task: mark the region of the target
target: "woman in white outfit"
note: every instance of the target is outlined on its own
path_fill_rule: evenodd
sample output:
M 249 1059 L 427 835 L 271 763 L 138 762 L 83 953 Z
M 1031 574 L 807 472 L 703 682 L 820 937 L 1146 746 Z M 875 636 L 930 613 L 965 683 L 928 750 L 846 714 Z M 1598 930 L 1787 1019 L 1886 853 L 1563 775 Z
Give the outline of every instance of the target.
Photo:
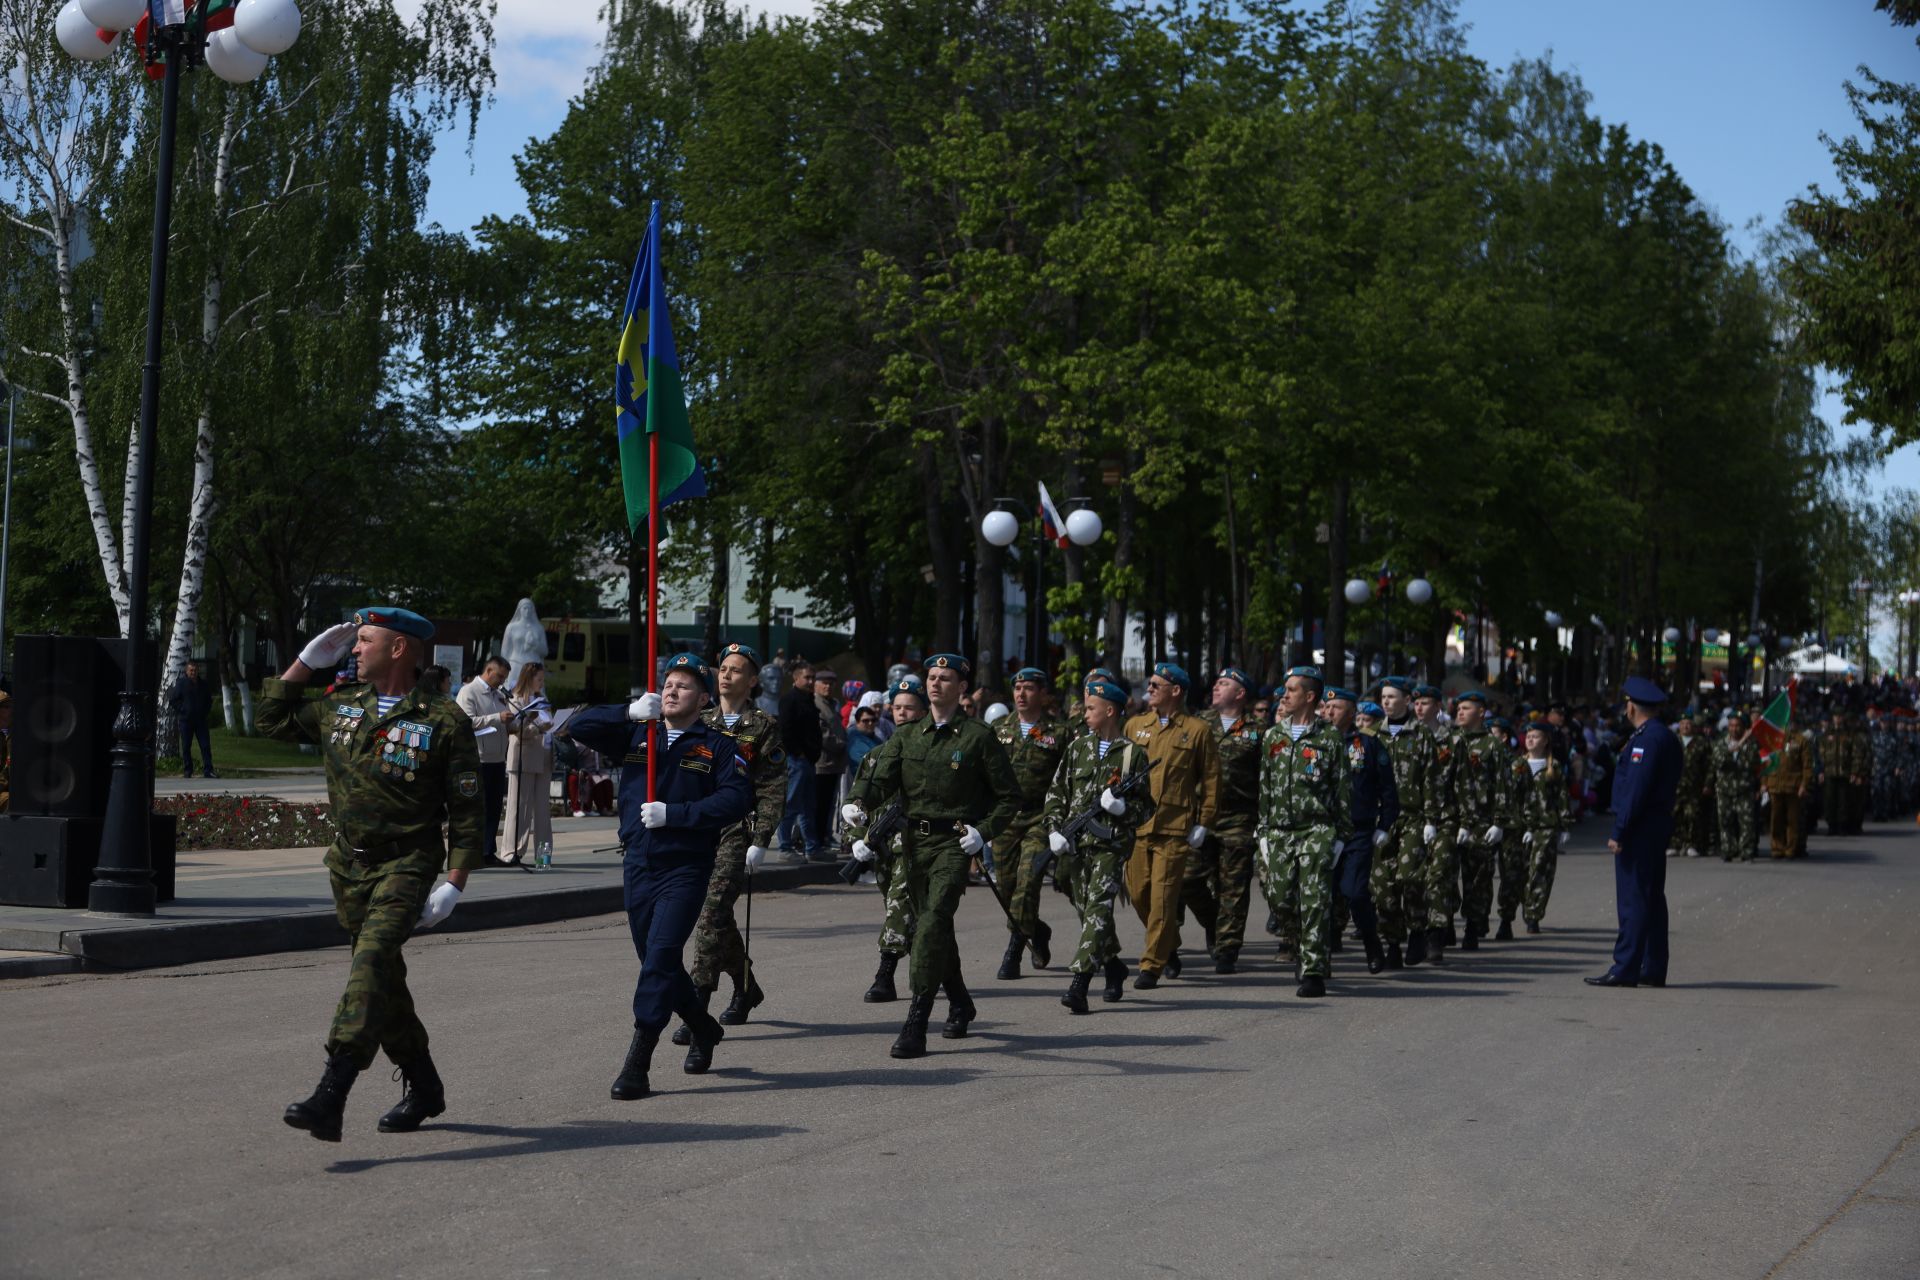
M 552 839 L 550 792 L 555 757 L 548 736 L 553 726 L 552 706 L 544 693 L 545 673 L 543 665 L 532 661 L 523 667 L 508 704 L 516 715 L 507 746 L 508 787 L 505 813 L 511 826 L 510 860 L 530 864 L 539 845 Z

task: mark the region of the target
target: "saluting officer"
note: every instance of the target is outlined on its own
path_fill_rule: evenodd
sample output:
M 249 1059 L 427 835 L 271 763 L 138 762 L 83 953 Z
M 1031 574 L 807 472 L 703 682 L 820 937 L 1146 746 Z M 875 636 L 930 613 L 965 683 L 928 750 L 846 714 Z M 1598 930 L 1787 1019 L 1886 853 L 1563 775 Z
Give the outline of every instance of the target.
M 642 964 L 633 996 L 634 1033 L 620 1073 L 609 1091 L 615 1101 L 647 1097 L 651 1058 L 662 1029 L 676 1014 L 688 1024 L 691 1047 L 683 1069 L 690 1074 L 704 1073 L 725 1030 L 707 1011 L 683 965 L 683 950 L 700 914 L 714 871 L 721 834 L 745 818 L 755 802 L 749 769 L 734 739 L 700 718 L 711 689 L 711 671 L 697 655 L 682 652 L 669 659 L 660 692 L 644 694 L 627 706 L 592 707 L 570 720 L 573 739 L 622 763 L 619 787 L 625 899 L 631 937 Z M 654 800 L 648 800 L 649 721 L 655 722 Z
M 1126 887 L 1146 931 L 1135 989 L 1155 988 L 1163 968 L 1178 976 L 1178 914 L 1187 858 L 1191 850 L 1201 847 L 1217 818 L 1220 781 L 1219 757 L 1211 729 L 1185 710 L 1186 692 L 1192 681 L 1183 668 L 1168 662 L 1157 663 L 1147 684 L 1148 709 L 1127 721 L 1124 731 L 1129 741 L 1146 750 L 1153 773 L 1154 813 L 1139 829 L 1135 852 L 1126 865 Z
M 1215 823 L 1199 848 L 1189 853 L 1181 901 L 1202 925 L 1219 974 L 1233 974 L 1245 935 L 1253 870 L 1263 726 L 1253 723 L 1246 710 L 1254 689 L 1251 677 L 1237 667 L 1224 667 L 1212 687 L 1212 706 L 1201 717 L 1211 731 L 1220 768 L 1219 800 Z
M 258 726 L 266 737 L 316 744 L 324 761 L 331 809 L 338 833 L 325 858 L 337 916 L 351 943 L 350 973 L 326 1041 L 327 1067 L 313 1095 L 286 1108 L 285 1123 L 326 1141 L 340 1141 L 345 1103 L 355 1079 L 384 1050 L 405 1078 L 404 1098 L 378 1121 L 381 1132 L 408 1132 L 445 1109 L 444 1086 L 428 1053 L 428 1038 L 408 991 L 401 949 L 415 928 L 435 926 L 453 911 L 471 870 L 481 865 L 483 816 L 478 752 L 470 719 L 450 697 L 422 690 L 415 682 L 435 629 L 424 617 L 406 609 L 377 605 L 313 637 L 280 678 L 263 680 Z M 336 688 L 325 700 L 307 700 L 304 688 L 317 673 L 328 679 L 351 648 L 360 681 Z M 447 881 L 433 887 L 444 864 Z
M 1034 967 L 1049 968 L 1051 930 L 1038 915 L 1043 883 L 1033 868 L 1048 846 L 1042 821 L 1049 786 L 1067 746 L 1065 726 L 1046 708 L 1049 683 L 1047 675 L 1037 668 L 1023 667 L 1013 677 L 1014 712 L 1001 718 L 992 728 L 1012 764 L 1020 790 L 1020 807 L 1010 825 L 993 841 L 995 875 L 1014 922 L 997 977 L 1005 981 L 1019 978 L 1021 953 L 1030 938 Z
M 909 974 L 912 998 L 905 1024 L 889 1051 L 894 1058 L 916 1058 L 925 1054 L 926 1030 L 937 990 L 946 987 L 950 1013 L 942 1034 L 951 1040 L 964 1037 L 976 1011 L 963 982 L 954 934 L 954 915 L 966 885 L 968 860 L 1003 832 L 1019 805 L 1019 791 L 1010 760 L 988 725 L 957 712 L 970 675 L 970 665 L 959 655 L 944 653 L 928 658 L 924 667 L 929 716 L 898 730 L 889 741 L 900 743 L 858 785 L 842 816 L 852 825 L 864 825 L 868 815 L 898 792 L 905 797 L 906 826 L 903 844 L 915 927 Z
M 910 950 L 915 924 L 902 850 L 903 836 L 895 835 L 884 848 L 872 848 L 866 841 L 865 821 L 853 827 L 852 851 L 856 859 L 872 867 L 883 902 L 883 923 L 878 943 L 881 958 L 873 981 L 863 998 L 868 1003 L 891 1002 L 897 998 L 895 975 L 899 960 Z M 849 795 L 862 795 L 861 785 L 900 744 L 900 730 L 922 718 L 927 710 L 926 692 L 918 676 L 906 675 L 890 687 L 890 707 L 896 732 L 868 753 L 859 766 Z

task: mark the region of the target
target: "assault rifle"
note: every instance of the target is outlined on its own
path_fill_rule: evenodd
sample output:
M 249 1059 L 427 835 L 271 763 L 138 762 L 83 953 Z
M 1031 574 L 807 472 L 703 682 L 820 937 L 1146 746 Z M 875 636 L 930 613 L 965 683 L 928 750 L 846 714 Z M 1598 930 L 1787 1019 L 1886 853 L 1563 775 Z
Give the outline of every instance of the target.
M 1072 849 L 1083 834 L 1090 835 L 1099 840 L 1109 840 L 1113 838 L 1112 816 L 1103 809 L 1096 798 L 1095 803 L 1059 828 L 1059 833 Z M 1118 798 L 1124 800 L 1134 791 L 1147 784 L 1151 771 L 1143 769 L 1129 774 L 1110 783 L 1108 788 Z M 1035 879 L 1043 877 L 1054 856 L 1050 841 L 1048 847 L 1035 861 Z
M 906 820 L 903 797 L 897 796 L 886 804 L 870 819 L 864 839 L 867 845 L 877 853 L 885 850 L 904 827 Z M 839 879 L 850 885 L 856 884 L 870 865 L 850 856 L 838 871 Z

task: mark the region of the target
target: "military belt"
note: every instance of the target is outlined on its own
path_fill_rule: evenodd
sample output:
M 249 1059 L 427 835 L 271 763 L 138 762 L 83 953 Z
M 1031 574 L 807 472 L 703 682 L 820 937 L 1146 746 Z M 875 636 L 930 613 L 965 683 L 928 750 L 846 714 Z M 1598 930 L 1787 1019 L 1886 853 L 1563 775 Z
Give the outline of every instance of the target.
M 349 846 L 346 851 L 348 859 L 357 864 L 368 866 L 381 865 L 411 853 L 423 850 L 429 846 L 422 838 L 416 837 L 409 840 L 396 840 L 370 843 L 361 847 Z
M 916 834 L 922 836 L 931 836 L 937 834 L 963 834 L 966 823 L 953 819 L 909 819 L 910 829 Z

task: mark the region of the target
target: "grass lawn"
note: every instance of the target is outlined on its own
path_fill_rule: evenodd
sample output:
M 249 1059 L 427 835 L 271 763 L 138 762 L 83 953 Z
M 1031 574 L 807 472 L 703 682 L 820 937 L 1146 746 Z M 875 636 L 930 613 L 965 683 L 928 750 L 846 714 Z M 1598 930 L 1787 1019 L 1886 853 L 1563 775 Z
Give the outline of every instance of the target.
M 317 753 L 303 754 L 296 745 L 258 737 L 242 737 L 218 726 L 209 731 L 215 771 L 299 767 L 319 768 L 322 761 Z M 156 772 L 162 777 L 181 773 L 177 739 L 160 744 L 166 753 L 157 763 Z M 196 770 L 201 768 L 197 744 L 194 750 Z

